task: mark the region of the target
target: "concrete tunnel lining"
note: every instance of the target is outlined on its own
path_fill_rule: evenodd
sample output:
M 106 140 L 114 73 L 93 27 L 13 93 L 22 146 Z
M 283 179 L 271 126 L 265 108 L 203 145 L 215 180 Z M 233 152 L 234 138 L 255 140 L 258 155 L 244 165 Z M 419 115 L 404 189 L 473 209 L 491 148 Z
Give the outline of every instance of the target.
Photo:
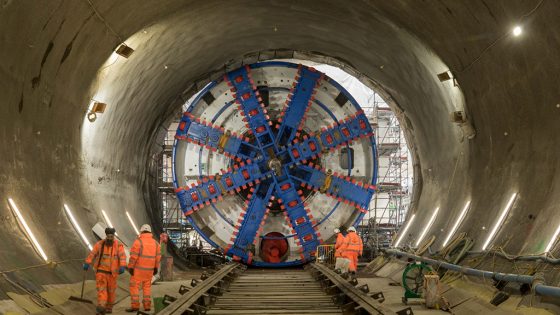
M 120 60 L 116 62 L 110 58 L 102 68 L 108 74 L 102 74 L 96 87 L 96 92 L 92 98 L 111 103 L 111 102 L 120 103 L 120 99 L 126 99 L 129 95 L 138 98 L 142 98 L 142 92 L 138 93 L 134 91 L 135 87 L 145 86 L 140 84 L 131 85 L 125 79 L 120 77 L 122 75 L 136 77 L 140 75 L 134 71 L 145 71 L 137 65 L 153 63 L 158 65 L 155 70 L 163 73 L 162 75 L 167 79 L 168 74 L 164 72 L 177 72 L 176 76 L 181 76 L 183 72 L 179 69 L 188 69 L 188 61 L 175 60 L 176 56 L 182 56 L 188 53 L 187 48 L 180 46 L 176 48 L 166 47 L 162 47 L 161 42 L 168 42 L 173 39 L 179 42 L 186 42 L 185 36 L 190 36 L 182 31 L 189 28 L 189 24 L 181 25 L 187 21 L 192 22 L 191 13 L 183 13 L 170 18 L 166 23 L 176 27 L 177 32 L 166 28 L 154 27 L 154 30 L 146 28 L 131 37 L 128 44 L 132 46 L 136 45 L 137 51 L 134 56 L 127 60 Z M 237 58 L 230 61 L 227 68 L 231 69 L 243 63 L 240 61 L 247 62 L 253 58 L 259 58 L 266 61 L 266 52 L 248 54 L 241 58 Z M 113 130 L 116 128 L 110 127 L 104 127 L 112 122 L 104 122 L 97 121 L 91 127 L 86 123 L 85 128 L 94 128 L 97 130 Z M 420 53 L 428 54 L 428 52 L 410 36 L 402 35 L 400 41 L 404 43 L 408 41 L 415 44 Z M 113 113 L 110 115 L 123 116 L 115 119 L 121 121 L 125 119 L 124 115 L 133 117 L 137 115 L 144 115 L 144 113 L 136 112 L 128 112 L 125 110 L 118 113 Z M 463 107 L 458 104 L 463 100 L 452 100 L 453 95 L 447 100 L 444 99 L 439 103 L 446 106 Z M 387 50 L 396 50 L 405 46 L 401 43 L 396 47 L 394 45 L 385 45 L 378 37 L 373 41 L 380 46 L 387 46 Z M 437 65 L 442 69 L 446 69 L 436 57 L 425 62 L 431 62 L 430 66 Z M 439 82 L 428 74 L 423 74 L 435 85 L 434 89 L 440 89 Z M 450 88 L 448 93 L 445 84 L 442 89 L 443 98 L 447 94 L 457 93 L 457 89 Z M 130 136 L 126 135 L 119 135 L 115 140 L 122 142 L 129 142 Z M 447 113 L 449 109 L 440 110 L 442 119 L 447 121 Z M 152 101 L 148 106 L 156 109 L 160 101 Z M 146 121 L 142 116 L 137 118 L 132 118 L 132 121 Z M 101 135 L 96 135 L 94 139 L 104 139 L 106 136 L 101 133 Z M 448 123 L 447 124 L 451 134 L 455 131 L 453 126 Z M 311 53 L 307 53 L 307 58 L 319 58 Z M 219 70 L 212 76 L 217 77 L 224 72 Z M 127 88 L 119 88 L 121 83 L 125 82 Z M 363 51 L 371 51 L 371 48 L 364 47 Z M 288 51 L 283 53 L 289 56 L 293 56 Z M 411 98 L 418 99 L 423 96 L 419 95 Z M 155 37 L 159 39 L 157 42 L 150 39 Z M 214 34 L 218 31 L 209 30 L 210 33 Z M 161 57 L 157 54 L 162 48 Z M 402 87 L 396 87 L 392 90 L 402 89 Z M 387 32 L 391 32 L 390 28 L 386 27 Z M 240 34 L 246 34 L 245 30 L 240 32 Z M 148 91 L 150 90 L 143 87 L 142 90 Z M 231 38 L 233 42 L 236 42 L 235 38 Z M 160 30 L 166 33 L 159 34 Z M 308 45 L 307 50 L 313 47 Z M 428 115 L 431 120 L 433 115 Z M 347 59 L 344 55 L 341 59 Z M 200 58 L 192 58 L 198 61 Z M 206 59 L 199 62 L 206 62 Z M 374 62 L 375 65 L 381 62 Z M 387 22 L 379 21 L 383 24 Z M 270 35 L 261 35 L 266 37 Z M 160 80 L 154 80 L 155 83 Z M 244 45 L 242 48 L 247 49 Z M 184 102 L 185 97 L 181 100 Z M 219 49 L 227 49 L 223 47 Z M 99 143 L 96 147 L 100 147 Z M 124 130 L 121 132 L 128 132 Z M 135 133 L 139 131 L 134 130 Z
M 482 244 L 485 233 L 479 233 L 482 225 L 489 226 L 512 189 L 520 192 L 520 198 L 510 216 L 518 221 L 506 223 L 510 228 L 517 225 L 529 234 L 508 232 L 508 252 L 534 252 L 539 242 L 549 237 L 556 226 L 538 229 L 534 226 L 545 226 L 558 201 L 558 175 L 547 169 L 556 169 L 554 149 L 559 143 L 557 117 L 558 94 L 552 89 L 543 92 L 536 82 L 554 82 L 554 69 L 559 69 L 552 52 L 558 51 L 559 37 L 536 32 L 547 25 L 555 25 L 554 14 L 558 9 L 547 3 L 539 11 L 540 20 L 531 20 L 528 30 L 535 30 L 521 45 L 508 39 L 486 54 L 479 63 L 456 77 L 479 135 L 473 140 L 460 142 L 460 130 L 447 119 L 450 110 L 462 110 L 461 99 L 450 82 L 440 84 L 435 74 L 448 70 L 440 57 L 454 70 L 466 64 L 492 40 L 488 30 L 506 29 L 514 18 L 529 10 L 533 3 L 493 3 L 489 9 L 458 3 L 425 6 L 405 1 L 394 6 L 381 2 L 353 4 L 333 1 L 318 6 L 313 3 L 286 4 L 278 2 L 262 3 L 253 1 L 189 3 L 167 1 L 154 10 L 147 1 L 139 4 L 131 1 L 95 3 L 97 10 L 122 38 L 145 35 L 147 39 L 132 48 L 136 50 L 120 69 L 96 82 L 96 75 L 119 41 L 93 13 L 87 2 L 29 3 L 7 1 L 0 9 L 1 48 L 0 81 L 3 90 L 1 140 L 8 152 L 2 164 L 0 194 L 14 199 L 35 224 L 36 233 L 45 241 L 44 248 L 54 259 L 79 258 L 85 254 L 84 246 L 63 214 L 62 203 L 69 203 L 84 228 L 102 220 L 100 209 L 108 211 L 113 221 L 128 225 L 121 209 L 129 208 L 137 223 L 149 220 L 142 184 L 156 129 L 185 88 L 205 74 L 251 52 L 269 49 L 288 48 L 300 51 L 314 51 L 346 61 L 359 71 L 379 84 L 403 110 L 413 130 L 412 138 L 418 153 L 423 188 L 415 207 L 419 217 L 409 233 L 417 235 L 437 203 L 443 210 L 431 229 L 435 231 L 450 225 L 468 196 L 472 195 L 471 211 L 461 229 L 479 237 L 477 241 Z M 1 249 L 12 254 L 0 256 L 0 265 L 9 269 L 24 261 L 36 263 L 40 261 L 10 217 L 7 204 L 2 209 L 5 242 Z M 77 281 L 76 266 L 68 266 L 50 272 L 32 271 L 17 275 L 39 283 Z M 87 105 L 105 83 L 114 89 L 99 100 L 108 102 L 108 110 L 94 124 L 84 123 Z M 481 39 L 459 42 L 450 40 L 458 27 L 465 31 L 460 35 L 479 34 Z M 78 131 L 85 132 L 89 128 L 96 128 L 95 135 L 83 143 Z M 117 225 L 126 240 L 133 239 L 132 229 Z M 538 213 L 534 222 L 525 222 L 524 210 Z M 465 16 L 453 15 L 447 12 L 471 12 Z M 470 23 L 468 19 L 476 15 L 480 23 Z M 456 176 L 451 186 L 450 179 L 456 167 Z M 533 188 L 544 184 L 548 189 L 540 190 Z M 456 50 L 457 45 L 466 47 L 463 52 Z M 550 50 L 528 49 L 546 46 Z M 528 108 L 527 103 L 542 105 Z

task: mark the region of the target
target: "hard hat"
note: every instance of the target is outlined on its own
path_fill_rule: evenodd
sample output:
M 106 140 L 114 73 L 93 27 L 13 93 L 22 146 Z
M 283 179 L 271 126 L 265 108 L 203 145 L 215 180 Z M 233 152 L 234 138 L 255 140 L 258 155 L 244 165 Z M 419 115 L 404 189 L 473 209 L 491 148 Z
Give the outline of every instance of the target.
M 334 229 L 334 233 L 340 233 L 340 229 L 336 228 Z
M 105 230 L 105 234 L 108 235 L 115 235 L 116 231 L 113 227 L 107 227 Z
M 348 229 L 349 232 L 356 232 L 356 230 L 354 226 L 350 226 Z
M 150 225 L 146 224 L 145 224 L 141 226 L 140 231 L 141 232 L 152 232 Z

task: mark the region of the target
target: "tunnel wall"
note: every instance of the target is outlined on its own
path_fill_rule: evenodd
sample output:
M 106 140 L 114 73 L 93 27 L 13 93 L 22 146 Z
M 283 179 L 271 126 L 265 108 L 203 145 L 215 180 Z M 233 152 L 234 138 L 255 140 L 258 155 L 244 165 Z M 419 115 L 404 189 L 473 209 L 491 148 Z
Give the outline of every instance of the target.
M 5 199 L 11 196 L 30 221 L 48 255 L 56 260 L 83 257 L 86 250 L 63 212 L 62 203 L 68 202 L 84 229 L 102 220 L 100 210 L 105 209 L 129 242 L 134 236 L 123 215 L 123 209 L 130 211 L 137 223 L 149 220 L 143 189 L 151 149 L 156 137 L 157 129 L 177 106 L 177 96 L 208 72 L 241 60 L 246 53 L 281 48 L 316 52 L 339 59 L 375 81 L 409 121 L 411 143 L 417 152 L 418 178 L 423 178 L 412 209 L 419 215 L 410 233 L 416 236 L 436 205 L 442 207 L 431 231 L 447 231 L 467 198 L 472 197 L 471 211 L 460 229 L 476 237 L 480 247 L 486 234 L 481 228 L 490 226 L 514 189 L 520 196 L 497 239 L 512 253 L 538 251 L 557 226 L 558 185 L 559 99 L 555 78 L 558 68 L 559 35 L 548 31 L 558 26 L 558 8 L 548 1 L 527 19 L 526 35 L 516 41 L 507 36 L 487 51 L 487 46 L 509 29 L 515 19 L 530 10 L 537 2 L 518 1 L 472 2 L 426 5 L 416 1 L 353 3 L 327 2 L 191 1 L 130 1 L 94 1 L 95 11 L 84 1 L 5 1 L 0 4 L 0 140 L 1 147 L 0 184 L 2 238 L 0 264 L 5 269 L 41 263 L 16 224 Z M 77 262 L 55 268 L 16 274 L 35 283 L 78 281 Z M 473 140 L 465 140 L 458 127 L 449 121 L 449 111 L 462 110 L 462 92 L 478 136 Z M 106 64 L 117 44 L 134 35 L 134 55 L 113 65 Z M 109 108 L 92 125 L 84 119 L 91 97 L 107 103 Z M 436 74 L 449 68 L 455 72 L 459 86 L 437 80 Z M 457 72 L 483 52 L 479 60 L 465 71 Z
M 436 219 L 432 231 L 449 230 L 468 198 L 472 199 L 471 210 L 458 231 L 464 231 L 477 240 L 476 251 L 481 248 L 498 216 L 505 206 L 512 193 L 518 192 L 518 197 L 492 244 L 503 247 L 510 254 L 529 254 L 542 253 L 560 222 L 558 207 L 560 201 L 558 145 L 559 141 L 560 93 L 557 88 L 549 88 L 560 68 L 560 64 L 554 56 L 560 47 L 560 36 L 551 30 L 556 29 L 559 7 L 552 1 L 494 1 L 460 2 L 456 1 L 439 6 L 423 6 L 418 3 L 401 3 L 381 8 L 384 15 L 404 27 L 417 30 L 416 35 L 435 50 L 453 71 L 464 94 L 469 113 L 477 132 L 476 138 L 471 141 L 464 153 L 467 158 L 461 160 L 450 194 L 454 200 L 444 206 L 445 216 Z M 518 38 L 511 36 L 511 30 L 516 23 L 522 25 L 524 33 Z M 410 232 L 416 235 L 422 226 L 417 226 Z M 438 238 L 436 245 L 441 243 L 443 238 Z M 443 30 L 441 22 L 447 20 Z

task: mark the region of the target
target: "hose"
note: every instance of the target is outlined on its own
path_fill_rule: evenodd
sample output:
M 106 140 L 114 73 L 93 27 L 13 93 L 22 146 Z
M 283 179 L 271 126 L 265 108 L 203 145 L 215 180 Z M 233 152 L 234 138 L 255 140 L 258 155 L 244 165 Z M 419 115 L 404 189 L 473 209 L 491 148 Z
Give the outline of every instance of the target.
M 533 292 L 540 295 L 558 297 L 560 298 L 560 287 L 548 286 L 544 284 L 544 280 L 539 276 L 515 274 L 503 273 L 489 271 L 470 268 L 442 261 L 435 260 L 427 257 L 423 257 L 393 249 L 388 249 L 384 251 L 386 254 L 395 256 L 398 258 L 406 257 L 438 267 L 444 268 L 448 270 L 459 272 L 466 275 L 474 276 L 501 281 L 514 282 L 528 284 L 532 285 Z

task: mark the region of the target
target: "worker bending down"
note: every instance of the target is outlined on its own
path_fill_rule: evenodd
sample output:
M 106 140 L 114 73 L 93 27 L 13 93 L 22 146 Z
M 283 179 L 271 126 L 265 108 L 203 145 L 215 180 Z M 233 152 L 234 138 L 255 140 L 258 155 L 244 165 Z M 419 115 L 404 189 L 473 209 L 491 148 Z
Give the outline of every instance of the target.
M 343 252 L 343 257 L 344 257 L 350 260 L 349 267 L 349 272 L 355 274 L 357 269 L 358 257 L 362 255 L 363 249 L 363 244 L 361 239 L 357 233 L 355 227 L 351 226 L 348 229 L 348 233 L 346 237 L 345 236 L 346 241 L 346 245 Z
M 336 233 L 335 254 L 335 271 L 342 273 L 347 273 L 349 265 L 349 260 L 344 257 L 343 254 L 346 247 L 346 236 L 342 233 L 340 229 L 337 228 L 333 231 Z
M 151 232 L 151 228 L 148 224 L 144 224 L 140 230 L 141 233 L 131 247 L 128 268 L 131 275 L 130 284 L 131 307 L 126 309 L 127 312 L 137 312 L 140 307 L 140 287 L 142 287 L 143 293 L 142 303 L 145 311 L 151 311 L 151 284 L 152 276 L 157 274 L 161 258 L 160 247 L 159 243 L 154 239 Z
M 97 295 L 97 301 L 96 314 L 108 314 L 112 313 L 112 308 L 115 302 L 117 285 L 117 277 L 125 271 L 126 265 L 126 258 L 123 244 L 115 239 L 115 229 L 108 226 L 105 230 L 106 238 L 96 243 L 90 253 L 87 257 L 83 266 L 83 270 L 87 271 L 93 263 L 95 272 Z

